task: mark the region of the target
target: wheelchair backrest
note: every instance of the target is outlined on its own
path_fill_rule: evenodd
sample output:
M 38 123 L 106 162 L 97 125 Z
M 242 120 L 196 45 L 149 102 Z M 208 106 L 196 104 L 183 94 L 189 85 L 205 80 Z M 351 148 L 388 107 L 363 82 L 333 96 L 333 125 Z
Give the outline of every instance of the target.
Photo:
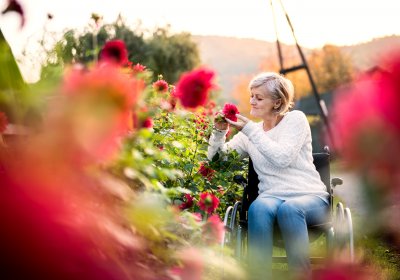
M 258 194 L 258 185 L 259 183 L 258 176 L 254 169 L 251 159 L 249 159 L 248 180 L 247 178 L 248 184 L 244 191 L 242 203 L 242 210 L 247 211 L 251 203 L 257 198 Z M 313 162 L 316 168 L 320 175 L 322 181 L 326 186 L 329 194 L 331 192 L 330 177 L 330 154 L 327 152 L 323 152 L 319 153 L 313 153 Z

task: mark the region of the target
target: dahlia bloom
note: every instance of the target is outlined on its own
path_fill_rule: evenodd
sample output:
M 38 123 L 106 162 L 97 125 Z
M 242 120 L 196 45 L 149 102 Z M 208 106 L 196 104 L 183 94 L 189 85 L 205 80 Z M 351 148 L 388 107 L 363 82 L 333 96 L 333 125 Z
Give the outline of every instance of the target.
M 196 70 L 183 74 L 178 82 L 176 86 L 176 95 L 179 99 L 181 104 L 188 109 L 193 109 L 199 106 L 203 106 L 207 103 L 208 99 L 209 91 L 215 87 L 212 83 L 212 79 L 214 78 L 215 72 L 202 68 Z
M 128 51 L 127 51 L 125 43 L 121 40 L 114 40 L 106 42 L 106 43 L 100 52 L 99 56 L 99 60 L 101 61 L 114 63 L 118 65 L 126 65 L 128 61 Z
M 126 227 L 127 222 L 119 210 L 122 206 L 113 194 L 99 184 L 101 178 L 96 178 L 84 168 L 80 168 L 68 160 L 70 155 L 64 144 L 59 142 L 63 135 L 55 139 L 53 135 L 54 131 L 47 130 L 42 133 L 31 137 L 29 145 L 17 146 L 15 150 L 19 156 L 18 160 L 11 159 L 7 164 L 6 173 L 0 175 L 0 217 L 3 228 L 0 234 L 0 246 L 7 257 L 2 259 L 2 275 L 6 275 L 12 279 L 105 279 L 130 279 L 137 275 L 139 267 L 132 268 L 131 261 L 137 258 L 139 245 L 135 237 Z M 127 254 L 133 259 L 128 260 L 123 257 Z
M 400 52 L 390 54 L 390 60 L 381 62 L 382 69 L 373 74 L 368 73 L 361 76 L 348 88 L 337 93 L 332 112 L 332 126 L 337 137 L 334 143 L 348 165 L 354 169 L 365 173 L 370 180 L 388 188 L 400 188 L 400 180 L 398 174 L 400 170 L 400 112 L 397 107 L 400 102 Z
M 202 163 L 200 163 L 199 173 L 204 177 L 208 179 L 209 181 L 212 178 L 215 172 L 216 171 L 206 165 L 203 161 Z
M 236 122 L 237 120 L 236 114 L 239 114 L 239 111 L 235 104 L 226 103 L 223 108 L 222 111 L 222 112 L 226 118 Z
M 112 155 L 118 147 L 118 138 L 126 134 L 129 130 L 132 123 L 132 108 L 144 86 L 143 81 L 134 79 L 120 72 L 121 70 L 111 65 L 104 65 L 101 67 L 97 67 L 92 70 L 88 71 L 73 70 L 66 75 L 63 85 L 62 90 L 65 95 L 65 102 L 60 103 L 54 109 L 54 115 L 57 116 L 58 126 L 64 126 L 65 131 L 70 133 L 70 137 L 78 139 L 82 149 L 78 154 L 81 156 L 88 155 L 100 159 L 105 159 Z
M 153 83 L 153 88 L 158 92 L 163 93 L 168 91 L 168 83 L 164 80 L 159 80 Z
M 183 197 L 184 202 L 178 207 L 182 210 L 184 210 L 192 207 L 194 203 L 193 201 L 194 197 L 189 194 L 184 194 L 184 199 Z
M 213 213 L 215 211 L 219 204 L 219 199 L 214 195 L 210 193 L 204 192 L 200 194 L 200 198 L 198 204 L 198 205 L 200 208 L 202 210 L 208 213 L 209 214 Z
M 144 72 L 146 68 L 146 66 L 142 65 L 138 63 L 136 64 L 131 67 L 134 74 L 136 74 Z

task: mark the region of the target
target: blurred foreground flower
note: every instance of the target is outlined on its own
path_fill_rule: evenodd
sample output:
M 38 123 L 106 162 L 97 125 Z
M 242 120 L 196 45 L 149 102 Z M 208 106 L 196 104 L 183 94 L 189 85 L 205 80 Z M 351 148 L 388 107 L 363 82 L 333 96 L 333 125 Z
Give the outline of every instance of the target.
M 400 103 L 400 49 L 383 57 L 379 66 L 375 71 L 363 75 L 349 87 L 338 92 L 334 105 L 332 123 L 336 136 L 335 143 L 347 169 L 357 172 L 363 184 L 363 192 L 368 203 L 365 208 L 368 212 L 368 227 L 364 227 L 363 230 L 378 231 L 381 236 L 390 237 L 392 243 L 400 244 L 400 229 L 397 225 L 400 217 L 400 212 L 392 210 L 398 209 L 400 194 L 400 112 L 398 108 Z
M 96 158 L 99 160 L 104 160 L 114 155 L 117 150 L 119 143 L 119 138 L 123 136 L 128 132 L 132 125 L 132 108 L 144 88 L 144 84 L 142 80 L 138 80 L 121 72 L 120 69 L 111 65 L 105 65 L 88 71 L 74 70 L 67 74 L 65 78 L 62 90 L 65 95 L 61 101 L 53 106 L 51 121 L 60 123 L 51 125 L 58 127 L 61 126 L 65 134 L 75 139 L 79 146 L 75 147 L 81 150 L 76 155 L 83 159 L 86 157 Z
M 214 244 L 219 244 L 222 242 L 224 235 L 225 228 L 223 223 L 218 215 L 214 214 L 214 215 L 210 216 L 207 221 L 204 227 L 203 232 L 207 243 L 211 244 L 216 243 Z
M 361 77 L 349 88 L 339 92 L 334 106 L 333 117 L 333 126 L 337 136 L 336 141 L 341 155 L 349 167 L 364 174 L 370 182 L 389 192 L 400 192 L 400 111 L 397 107 L 400 103 L 400 51 L 391 53 L 390 60 L 382 61 L 382 70 L 374 74 L 366 74 Z
M 208 102 L 209 91 L 215 87 L 212 82 L 215 75 L 213 71 L 202 68 L 183 74 L 181 77 L 176 86 L 176 91 L 175 96 L 177 96 L 181 103 L 185 108 L 192 109 L 196 108 L 199 106 L 203 106 Z

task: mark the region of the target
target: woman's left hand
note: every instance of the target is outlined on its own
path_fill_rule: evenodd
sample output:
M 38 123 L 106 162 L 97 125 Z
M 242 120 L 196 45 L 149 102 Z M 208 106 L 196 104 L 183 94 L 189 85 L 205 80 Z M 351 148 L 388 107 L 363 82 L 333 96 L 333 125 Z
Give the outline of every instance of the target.
M 225 119 L 229 124 L 233 126 L 240 131 L 241 130 L 242 130 L 245 125 L 250 121 L 249 119 L 239 114 L 236 114 L 237 119 L 238 118 L 237 122 L 235 122 L 229 119 L 225 118 Z

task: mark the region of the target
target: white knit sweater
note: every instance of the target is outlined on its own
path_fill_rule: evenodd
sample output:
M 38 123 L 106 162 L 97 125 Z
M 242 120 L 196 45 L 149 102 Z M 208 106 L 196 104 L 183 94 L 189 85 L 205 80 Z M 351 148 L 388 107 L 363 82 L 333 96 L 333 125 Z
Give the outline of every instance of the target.
M 220 131 L 214 130 L 209 140 L 208 157 L 210 161 L 218 150 L 226 151 L 229 149 L 234 149 L 244 157 L 249 155 L 253 162 L 254 169 L 258 175 L 259 182 L 259 196 L 274 196 L 285 200 L 302 195 L 315 195 L 327 201 L 328 197 L 328 193 L 313 163 L 310 126 L 303 112 L 295 110 L 286 114 L 277 126 L 268 131 L 264 131 L 262 122 L 257 123 L 250 121 L 245 125 L 241 131 L 232 138 L 229 142 L 225 143 L 225 140 L 227 131 Z

